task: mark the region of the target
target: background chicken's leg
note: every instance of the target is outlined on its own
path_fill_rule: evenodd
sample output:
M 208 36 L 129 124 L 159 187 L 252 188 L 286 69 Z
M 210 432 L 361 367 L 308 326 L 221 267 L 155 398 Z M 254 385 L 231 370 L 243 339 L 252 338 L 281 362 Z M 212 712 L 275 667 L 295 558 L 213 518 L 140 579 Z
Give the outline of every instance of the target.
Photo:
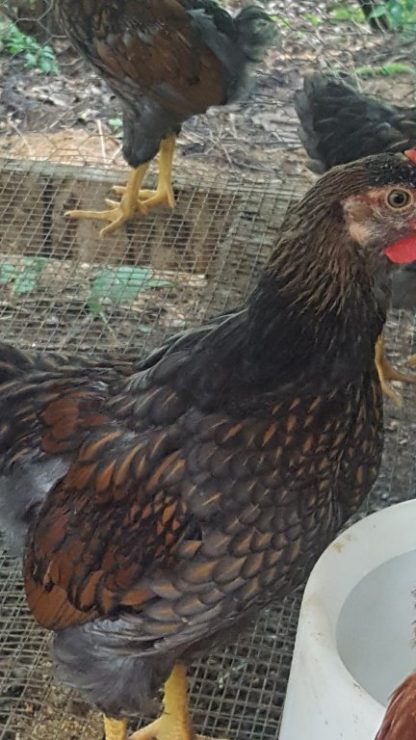
M 380 335 L 376 342 L 375 353 L 375 362 L 381 385 L 383 392 L 388 396 L 400 407 L 403 398 L 392 388 L 388 381 L 392 380 L 396 380 L 401 382 L 416 383 L 416 375 L 403 374 L 395 369 L 386 358 L 384 351 L 383 337 Z M 416 361 L 414 363 L 416 366 Z
M 172 170 L 174 153 L 176 141 L 176 135 L 171 135 L 161 141 L 159 153 L 159 175 L 156 190 L 140 189 L 138 194 L 139 204 L 139 208 L 143 207 L 145 212 L 157 205 L 167 205 L 173 208 L 175 204 L 175 200 L 172 187 Z M 124 195 L 126 190 L 125 186 L 114 186 L 113 191 L 120 195 Z
M 77 219 L 93 219 L 109 221 L 109 225 L 103 228 L 100 233 L 100 236 L 113 232 L 122 224 L 131 218 L 138 209 L 143 213 L 147 213 L 147 208 L 141 206 L 141 201 L 136 197 L 146 172 L 149 166 L 148 162 L 134 169 L 130 174 L 126 186 L 122 188 L 122 197 L 120 203 L 110 200 L 105 200 L 106 204 L 111 207 L 107 210 L 99 211 L 77 210 L 69 211 L 65 214 L 70 218 Z

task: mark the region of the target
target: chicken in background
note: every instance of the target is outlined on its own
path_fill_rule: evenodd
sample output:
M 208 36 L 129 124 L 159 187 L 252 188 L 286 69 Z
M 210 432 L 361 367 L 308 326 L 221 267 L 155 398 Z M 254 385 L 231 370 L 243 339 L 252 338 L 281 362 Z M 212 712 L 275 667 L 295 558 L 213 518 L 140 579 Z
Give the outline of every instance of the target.
M 186 665 L 196 655 L 232 638 L 266 605 L 304 581 L 317 558 L 368 493 L 379 471 L 383 440 L 382 395 L 374 357 L 390 298 L 389 263 L 416 257 L 416 151 L 407 156 L 390 154 L 372 157 L 330 171 L 287 213 L 270 261 L 252 295 L 240 309 L 173 338 L 141 362 L 129 363 L 22 352 L 5 344 L 0 345 L 0 513 L 5 533 L 22 549 L 27 603 L 38 624 L 54 632 L 54 658 L 59 676 L 105 713 L 105 740 L 126 740 L 128 717 L 138 716 L 164 683 L 164 709 L 158 720 L 132 734 L 133 740 L 192 740 L 193 734 L 186 693 Z
M 132 171 L 125 187 L 114 187 L 115 192 L 121 194 L 120 202 L 106 201 L 109 208 L 103 211 L 69 211 L 68 216 L 79 219 L 96 219 L 110 222 L 102 229 L 101 234 L 111 233 L 136 213 L 145 213 L 158 204 L 174 205 L 171 175 L 175 141 L 184 121 L 212 106 L 225 105 L 245 96 L 250 86 L 252 73 L 264 57 L 267 50 L 277 39 L 277 28 L 271 17 L 259 6 L 245 6 L 234 18 L 214 0 L 120 0 L 116 3 L 105 0 L 52 0 L 58 22 L 76 48 L 104 78 L 121 103 L 123 112 L 123 154 Z M 159 151 L 159 180 L 155 191 L 143 190 L 142 185 L 148 166 Z
M 322 173 L 337 165 L 357 160 L 362 157 L 387 151 L 405 151 L 416 142 L 416 109 L 396 107 L 360 92 L 349 78 L 318 73 L 313 73 L 305 76 L 303 88 L 295 94 L 295 108 L 301 124 L 299 135 L 310 159 L 309 168 L 316 173 Z M 416 286 L 413 294 L 413 286 L 415 275 L 413 265 L 404 265 L 392 275 L 394 308 L 414 308 L 416 304 Z M 386 358 L 382 338 L 377 349 L 377 364 L 384 393 L 392 399 L 397 405 L 401 405 L 401 397 L 392 387 L 388 381 L 416 383 L 416 376 L 397 371 Z M 416 366 L 416 357 L 411 357 L 409 363 Z
M 343 164 L 369 155 L 391 151 L 405 151 L 416 144 L 416 108 L 406 108 L 387 103 L 373 96 L 360 92 L 351 77 L 317 73 L 312 73 L 305 76 L 303 88 L 295 93 L 295 108 L 301 124 L 299 135 L 310 159 L 309 166 L 311 170 L 320 174 L 339 164 Z
M 375 740 L 416 740 L 416 673 L 413 673 L 405 679 L 399 687 L 393 693 L 388 706 L 381 726 L 376 736 Z

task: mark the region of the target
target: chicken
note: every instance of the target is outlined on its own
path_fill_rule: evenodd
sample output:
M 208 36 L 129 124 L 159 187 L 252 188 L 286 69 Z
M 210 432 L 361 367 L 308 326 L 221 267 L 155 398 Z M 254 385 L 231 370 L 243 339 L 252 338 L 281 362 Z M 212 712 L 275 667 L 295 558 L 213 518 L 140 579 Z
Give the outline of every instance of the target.
M 305 76 L 303 88 L 295 94 L 295 108 L 301 124 L 300 137 L 311 160 L 310 168 L 317 173 L 321 173 L 336 165 L 352 161 L 368 155 L 390 151 L 404 151 L 416 144 L 416 108 L 406 108 L 387 103 L 377 98 L 360 92 L 350 78 L 337 77 L 327 74 L 313 73 Z
M 287 214 L 270 261 L 252 294 L 241 308 L 174 337 L 142 361 L 118 363 L 24 352 L 0 344 L 0 513 L 5 533 L 23 548 L 25 586 L 29 607 L 38 623 L 55 633 L 54 656 L 59 676 L 105 713 L 106 740 L 126 740 L 127 718 L 136 716 L 164 683 L 164 709 L 159 720 L 133 734 L 133 740 L 191 740 L 193 735 L 186 697 L 186 663 L 211 646 L 230 639 L 267 604 L 302 583 L 321 552 L 368 493 L 379 470 L 383 433 L 381 388 L 374 360 L 375 346 L 382 331 L 389 298 L 389 265 L 416 256 L 416 164 L 401 154 L 372 157 L 328 172 Z M 399 194 L 408 200 L 398 208 Z
M 321 174 L 336 165 L 352 161 L 371 154 L 381 153 L 388 150 L 399 151 L 408 149 L 412 142 L 416 142 L 416 109 L 407 109 L 388 105 L 370 96 L 360 93 L 353 85 L 339 77 L 315 73 L 305 77 L 303 89 L 295 94 L 295 107 L 301 124 L 300 137 L 311 160 L 310 169 Z M 376 361 L 384 393 L 394 401 L 397 405 L 401 405 L 401 397 L 390 385 L 389 380 L 412 383 L 416 383 L 416 376 L 399 372 L 387 361 L 381 339 L 376 352 Z M 408 307 L 411 300 L 409 291 L 411 279 L 408 273 L 405 278 L 400 269 L 393 277 L 393 293 L 395 308 Z M 408 293 L 404 305 L 399 305 L 398 301 L 404 290 Z M 410 364 L 416 365 L 416 357 L 411 357 Z
M 389 703 L 386 713 L 381 726 L 376 736 L 375 740 L 415 740 L 416 736 L 416 674 L 414 673 L 405 679 L 399 687 L 394 692 Z
M 252 70 L 263 58 L 267 49 L 276 40 L 276 27 L 270 16 L 257 6 L 245 6 L 234 18 L 214 0 L 120 0 L 116 3 L 105 0 L 53 0 L 58 21 L 76 48 L 106 80 L 122 104 L 124 128 L 123 155 L 132 169 L 126 187 L 113 188 L 121 195 L 121 202 L 107 201 L 108 209 L 101 212 L 85 211 L 70 211 L 68 216 L 79 219 L 90 218 L 110 222 L 100 233 L 108 235 L 137 212 L 146 213 L 159 203 L 174 207 L 171 173 L 176 138 L 184 121 L 197 114 L 203 113 L 211 106 L 225 105 L 243 96 L 248 87 Z M 156 191 L 142 190 L 141 186 L 150 163 L 159 150 L 159 178 Z

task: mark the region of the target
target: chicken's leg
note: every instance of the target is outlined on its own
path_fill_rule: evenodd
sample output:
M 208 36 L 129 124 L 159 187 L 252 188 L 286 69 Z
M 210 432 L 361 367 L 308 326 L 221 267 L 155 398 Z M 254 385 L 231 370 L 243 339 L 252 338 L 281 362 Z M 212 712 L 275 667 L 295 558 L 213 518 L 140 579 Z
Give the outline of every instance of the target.
M 106 717 L 104 719 L 104 730 L 105 740 L 127 740 L 127 730 L 128 724 L 127 720 L 117 720 Z
M 382 334 L 380 335 L 377 340 L 375 348 L 375 363 L 379 378 L 383 393 L 390 397 L 396 405 L 400 406 L 402 402 L 402 399 L 399 393 L 394 390 L 389 383 L 390 380 L 394 380 L 402 382 L 416 383 L 416 375 L 408 374 L 404 374 L 396 370 L 387 359 L 384 353 L 384 346 Z
M 181 740 L 193 740 L 194 736 L 188 710 L 186 668 L 182 665 L 177 663 L 164 686 L 163 713 L 159 718 L 150 724 L 134 733 L 130 740 Z
M 175 204 L 175 200 L 172 187 L 172 169 L 176 138 L 174 134 L 161 141 L 159 153 L 159 173 L 158 182 L 156 190 L 141 189 L 138 194 L 139 208 L 146 212 L 157 205 L 167 205 L 173 208 Z M 114 186 L 113 191 L 120 195 L 124 195 L 126 188 L 122 186 Z
M 138 211 L 146 214 L 147 208 L 141 205 L 141 201 L 137 197 L 137 193 L 139 189 L 150 163 L 145 163 L 134 169 L 130 174 L 126 186 L 122 188 L 122 197 L 120 203 L 110 200 L 105 200 L 106 204 L 111 207 L 108 210 L 98 211 L 79 210 L 69 211 L 65 214 L 70 218 L 77 219 L 94 219 L 108 221 L 109 225 L 103 228 L 100 233 L 101 237 L 116 230 L 122 224 L 128 220 Z

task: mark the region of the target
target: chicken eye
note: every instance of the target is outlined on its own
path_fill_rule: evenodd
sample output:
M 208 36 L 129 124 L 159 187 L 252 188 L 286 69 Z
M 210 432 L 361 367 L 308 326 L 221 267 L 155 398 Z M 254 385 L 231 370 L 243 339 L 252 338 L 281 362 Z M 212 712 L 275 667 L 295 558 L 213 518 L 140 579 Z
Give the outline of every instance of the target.
M 408 191 L 400 189 L 396 189 L 389 192 L 386 199 L 387 205 L 394 209 L 403 209 L 410 205 L 412 199 L 410 194 Z

